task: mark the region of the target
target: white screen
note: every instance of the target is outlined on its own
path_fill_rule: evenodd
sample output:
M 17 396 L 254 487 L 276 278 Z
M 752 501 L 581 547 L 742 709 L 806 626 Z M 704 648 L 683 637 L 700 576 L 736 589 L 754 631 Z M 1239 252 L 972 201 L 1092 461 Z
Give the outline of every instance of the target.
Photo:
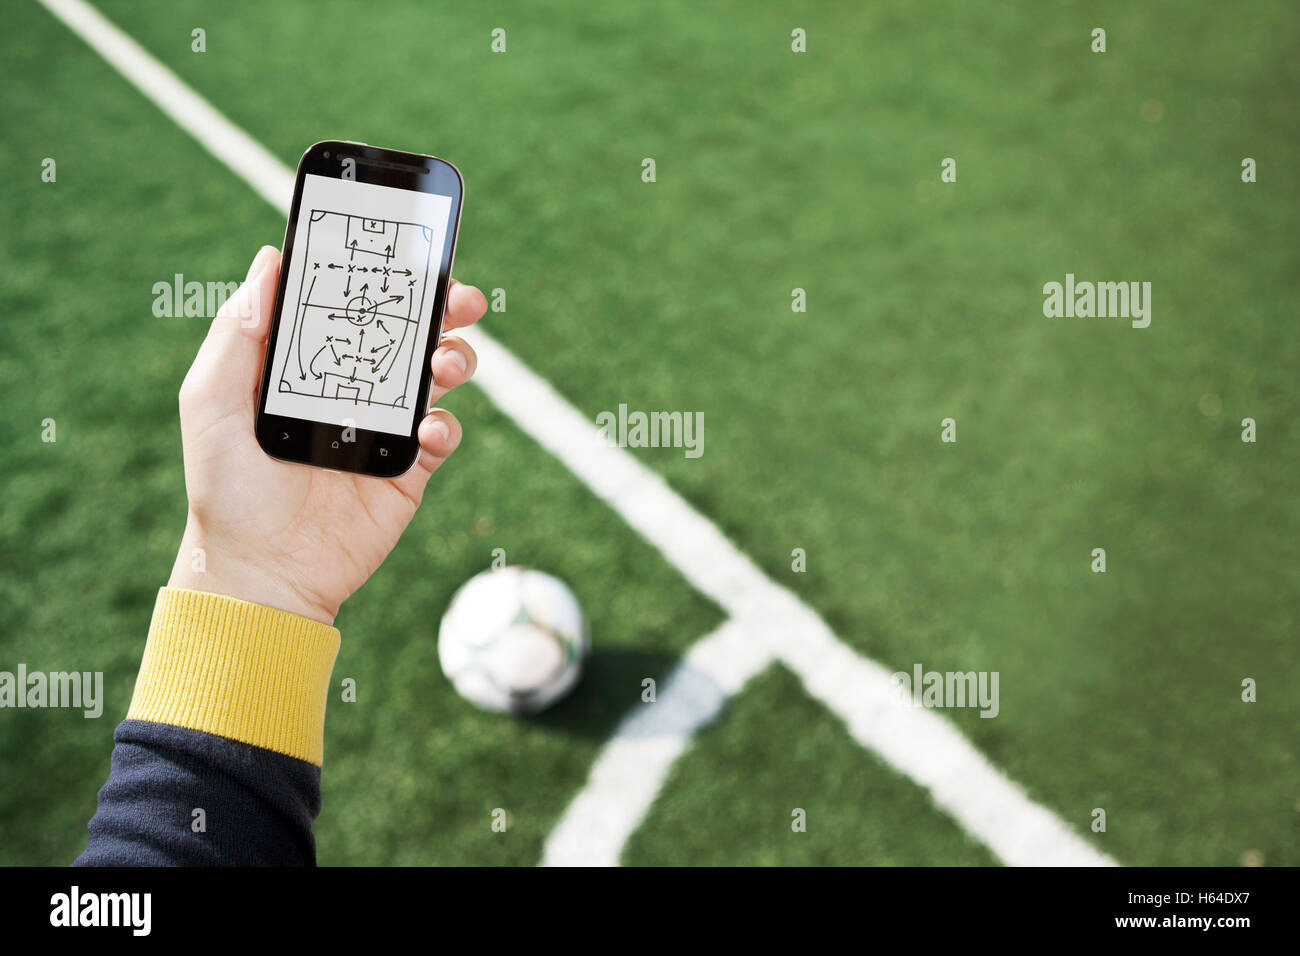
M 413 424 L 426 345 L 433 322 L 433 306 L 451 204 L 450 197 L 307 174 L 304 183 L 265 409 L 269 414 L 409 436 Z

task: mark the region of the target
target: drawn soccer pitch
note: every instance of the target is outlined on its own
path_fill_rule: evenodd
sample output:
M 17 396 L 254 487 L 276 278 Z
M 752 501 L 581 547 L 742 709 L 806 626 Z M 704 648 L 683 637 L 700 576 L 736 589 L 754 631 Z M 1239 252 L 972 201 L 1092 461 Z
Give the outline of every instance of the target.
M 433 233 L 429 227 L 414 223 L 370 218 L 327 210 L 311 209 L 305 247 L 300 253 L 304 262 L 294 314 L 294 326 L 279 377 L 279 391 L 338 401 L 347 405 L 369 405 L 408 408 L 407 385 L 413 363 L 420 317 L 425 313 L 424 293 L 431 259 Z

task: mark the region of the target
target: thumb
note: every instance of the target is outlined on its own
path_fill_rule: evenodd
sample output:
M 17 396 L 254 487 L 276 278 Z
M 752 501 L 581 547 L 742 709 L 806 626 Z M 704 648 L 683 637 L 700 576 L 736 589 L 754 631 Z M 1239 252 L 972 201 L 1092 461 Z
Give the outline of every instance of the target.
M 209 334 L 220 331 L 240 331 L 257 343 L 264 343 L 269 325 L 269 317 L 273 307 L 281 253 L 270 245 L 261 248 L 250 265 L 247 277 L 235 294 L 223 304 L 213 321 Z
M 259 383 L 266 339 L 274 302 L 281 256 L 274 247 L 265 246 L 258 253 L 250 267 L 247 279 L 219 310 L 187 376 L 185 385 L 191 394 L 202 399 L 210 414 L 221 415 L 250 400 Z

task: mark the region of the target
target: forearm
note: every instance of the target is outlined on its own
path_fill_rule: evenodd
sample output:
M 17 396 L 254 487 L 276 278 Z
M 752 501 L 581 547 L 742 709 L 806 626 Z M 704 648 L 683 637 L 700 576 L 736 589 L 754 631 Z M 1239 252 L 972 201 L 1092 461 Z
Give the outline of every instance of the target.
M 99 795 L 99 808 L 89 825 L 90 840 L 77 865 L 296 865 L 316 861 L 310 823 L 319 812 L 324 713 L 329 679 L 340 638 L 335 628 L 293 614 L 215 594 L 165 588 L 160 592 L 128 717 L 116 730 L 111 775 Z

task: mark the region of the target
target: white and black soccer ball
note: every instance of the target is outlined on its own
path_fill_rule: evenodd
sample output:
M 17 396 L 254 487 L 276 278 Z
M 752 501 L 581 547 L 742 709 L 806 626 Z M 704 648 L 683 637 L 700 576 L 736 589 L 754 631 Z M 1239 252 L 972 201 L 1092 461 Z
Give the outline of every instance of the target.
M 532 715 L 550 706 L 570 691 L 580 678 L 589 647 L 586 621 L 576 598 L 563 582 L 547 573 L 513 566 L 479 573 L 458 589 L 442 619 L 438 637 L 438 652 L 442 670 L 463 697 L 486 710 Z

